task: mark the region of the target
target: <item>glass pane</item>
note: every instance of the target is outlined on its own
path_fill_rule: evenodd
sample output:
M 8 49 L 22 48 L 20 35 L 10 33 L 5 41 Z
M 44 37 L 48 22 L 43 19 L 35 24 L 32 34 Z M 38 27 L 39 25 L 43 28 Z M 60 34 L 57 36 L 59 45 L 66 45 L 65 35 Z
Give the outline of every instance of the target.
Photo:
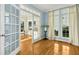
M 12 42 L 12 33 L 10 36 L 10 45 Z
M 8 16 L 5 17 L 5 22 L 6 24 L 10 24 L 10 20 Z
M 31 26 L 32 28 L 32 21 L 27 22 L 30 24 L 28 24 L 30 28 Z
M 69 26 L 69 15 L 67 14 L 63 15 L 62 16 L 63 26 Z
M 12 34 L 12 38 L 11 42 L 14 42 L 15 40 L 15 34 Z
M 5 47 L 5 55 L 11 54 L 10 53 L 10 46 L 6 46 L 8 47 Z
M 36 26 L 36 21 L 34 21 L 34 26 Z
M 19 46 L 19 41 L 16 41 L 15 46 L 15 48 L 18 48 Z
M 5 10 L 6 12 L 10 12 L 10 5 L 8 4 L 5 5 Z
M 12 25 L 10 25 L 10 33 L 12 33 Z
M 5 34 L 10 34 L 10 26 L 11 25 L 7 24 L 5 26 Z
M 10 45 L 10 49 L 12 53 L 15 49 L 15 43 L 14 43 Z
M 63 37 L 69 37 L 69 27 L 67 26 L 65 27 L 63 27 Z
M 7 12 L 5 12 L 5 16 L 9 16 L 10 14 Z
M 16 24 L 19 24 L 19 19 L 20 18 L 16 17 Z
M 6 35 L 5 38 L 5 46 L 8 45 L 9 45 L 10 41 L 10 35 Z
M 16 32 L 19 32 L 19 25 L 16 25 Z
M 16 9 L 16 16 L 19 16 L 19 11 L 20 10 Z
M 58 30 L 56 30 L 54 31 L 56 36 L 58 36 Z
M 21 32 L 25 31 L 24 30 L 24 21 L 21 21 Z
M 15 33 L 15 25 L 12 25 L 12 33 Z
M 16 40 L 19 40 L 19 33 L 17 33 L 16 36 Z
M 15 24 L 15 16 L 12 16 L 11 14 L 11 23 L 14 24 Z
M 13 33 L 13 25 L 11 25 L 11 33 Z
M 15 7 L 11 5 L 11 13 L 14 14 L 15 14 Z

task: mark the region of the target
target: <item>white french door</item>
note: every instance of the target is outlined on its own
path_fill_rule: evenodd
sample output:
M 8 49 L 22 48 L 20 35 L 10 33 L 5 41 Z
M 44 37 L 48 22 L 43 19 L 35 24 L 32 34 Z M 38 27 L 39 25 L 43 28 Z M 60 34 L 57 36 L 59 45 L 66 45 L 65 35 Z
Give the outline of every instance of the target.
M 41 27 L 40 20 L 40 16 L 38 16 L 34 15 L 33 24 L 33 30 L 34 34 L 33 32 L 34 40 L 34 41 L 38 41 L 40 38 L 41 40 L 40 35 L 41 32 L 40 27 Z
M 19 51 L 19 31 L 20 33 L 19 26 L 19 10 L 18 5 L 14 5 L 6 4 L 5 5 L 1 5 L 1 15 L 0 13 L 1 17 L 0 15 L 1 18 L 0 23 L 1 21 L 0 28 L 0 49 L 1 53 L 0 51 L 1 56 L 3 53 L 4 55 L 15 54 Z

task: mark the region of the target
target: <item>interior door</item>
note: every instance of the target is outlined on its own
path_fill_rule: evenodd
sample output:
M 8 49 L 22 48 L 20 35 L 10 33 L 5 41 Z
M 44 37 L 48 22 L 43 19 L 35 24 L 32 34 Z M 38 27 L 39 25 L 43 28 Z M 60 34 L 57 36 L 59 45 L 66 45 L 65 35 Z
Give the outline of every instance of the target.
M 1 41 L 0 39 L 1 45 L 0 43 L 1 47 L 0 45 L 1 51 L 0 49 L 1 53 L 2 54 L 7 55 L 12 54 L 16 54 L 19 49 L 18 46 L 19 48 L 19 31 L 20 33 L 19 28 L 19 9 L 14 6 L 16 5 L 4 4 L 6 5 L 1 5 L 1 21 L 0 25 L 1 23 L 0 28 L 1 28 L 0 31 L 1 35 L 0 33 L 1 36 L 0 37 Z
M 20 33 L 19 28 L 19 11 L 18 7 L 14 7 L 17 5 L 11 5 L 7 4 L 6 6 L 5 4 L 5 19 L 4 17 L 5 23 L 4 21 L 5 31 L 4 29 L 5 34 L 4 43 L 5 41 L 4 47 L 5 45 L 4 52 L 5 50 L 4 54 L 15 54 L 17 53 L 17 49 L 19 46 L 19 33 L 20 35 L 19 31 Z M 14 52 L 15 53 L 13 53 L 13 52 Z

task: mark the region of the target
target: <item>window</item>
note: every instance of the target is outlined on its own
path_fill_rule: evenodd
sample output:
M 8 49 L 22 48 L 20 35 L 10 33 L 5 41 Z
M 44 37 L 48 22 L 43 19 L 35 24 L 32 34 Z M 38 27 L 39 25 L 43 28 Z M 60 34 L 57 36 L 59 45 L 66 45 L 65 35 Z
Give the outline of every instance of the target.
M 29 25 L 28 23 L 29 27 L 32 27 L 32 21 L 29 21 Z
M 63 16 L 62 14 L 62 36 L 65 37 L 69 37 L 69 21 L 68 17 L 69 19 L 68 14 L 64 14 Z
M 36 21 L 34 21 L 34 26 L 36 26 Z
M 58 30 L 56 30 L 54 31 L 56 36 L 58 36 Z
M 65 26 L 62 28 L 63 30 L 62 29 L 63 37 L 69 37 L 69 27 L 67 26 Z
M 67 8 L 63 9 L 54 11 L 54 35 L 56 36 L 60 36 L 68 38 L 69 36 L 69 9 Z
M 25 22 L 21 21 L 21 32 L 25 31 L 24 30 L 24 23 Z
M 32 30 L 32 21 L 29 21 L 28 24 L 29 30 Z

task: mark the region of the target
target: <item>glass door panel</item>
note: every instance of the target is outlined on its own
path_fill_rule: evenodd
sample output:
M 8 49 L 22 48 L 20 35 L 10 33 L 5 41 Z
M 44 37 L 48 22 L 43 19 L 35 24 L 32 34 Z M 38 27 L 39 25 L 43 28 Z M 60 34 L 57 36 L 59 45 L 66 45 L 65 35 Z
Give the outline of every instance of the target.
M 4 54 L 6 55 L 10 54 L 10 45 L 9 45 L 5 47 L 5 51 Z
M 4 38 L 5 45 L 4 43 L 5 47 L 4 51 L 5 53 L 3 54 L 7 54 L 5 55 L 10 54 L 14 51 L 15 51 L 15 48 L 16 50 L 19 46 L 19 10 L 17 9 L 18 7 L 13 6 L 15 5 L 7 5 L 9 4 L 5 5 L 5 20 L 4 18 L 5 24 L 5 40 Z
M 9 45 L 11 38 L 11 36 L 10 35 L 6 35 L 5 38 L 5 46 Z
M 6 12 L 10 12 L 10 4 L 6 4 L 5 6 L 5 10 Z
M 5 20 L 5 24 L 10 24 L 11 21 L 8 15 L 7 17 L 6 15 Z
M 10 34 L 10 26 L 11 25 L 7 24 L 5 26 L 5 34 Z

